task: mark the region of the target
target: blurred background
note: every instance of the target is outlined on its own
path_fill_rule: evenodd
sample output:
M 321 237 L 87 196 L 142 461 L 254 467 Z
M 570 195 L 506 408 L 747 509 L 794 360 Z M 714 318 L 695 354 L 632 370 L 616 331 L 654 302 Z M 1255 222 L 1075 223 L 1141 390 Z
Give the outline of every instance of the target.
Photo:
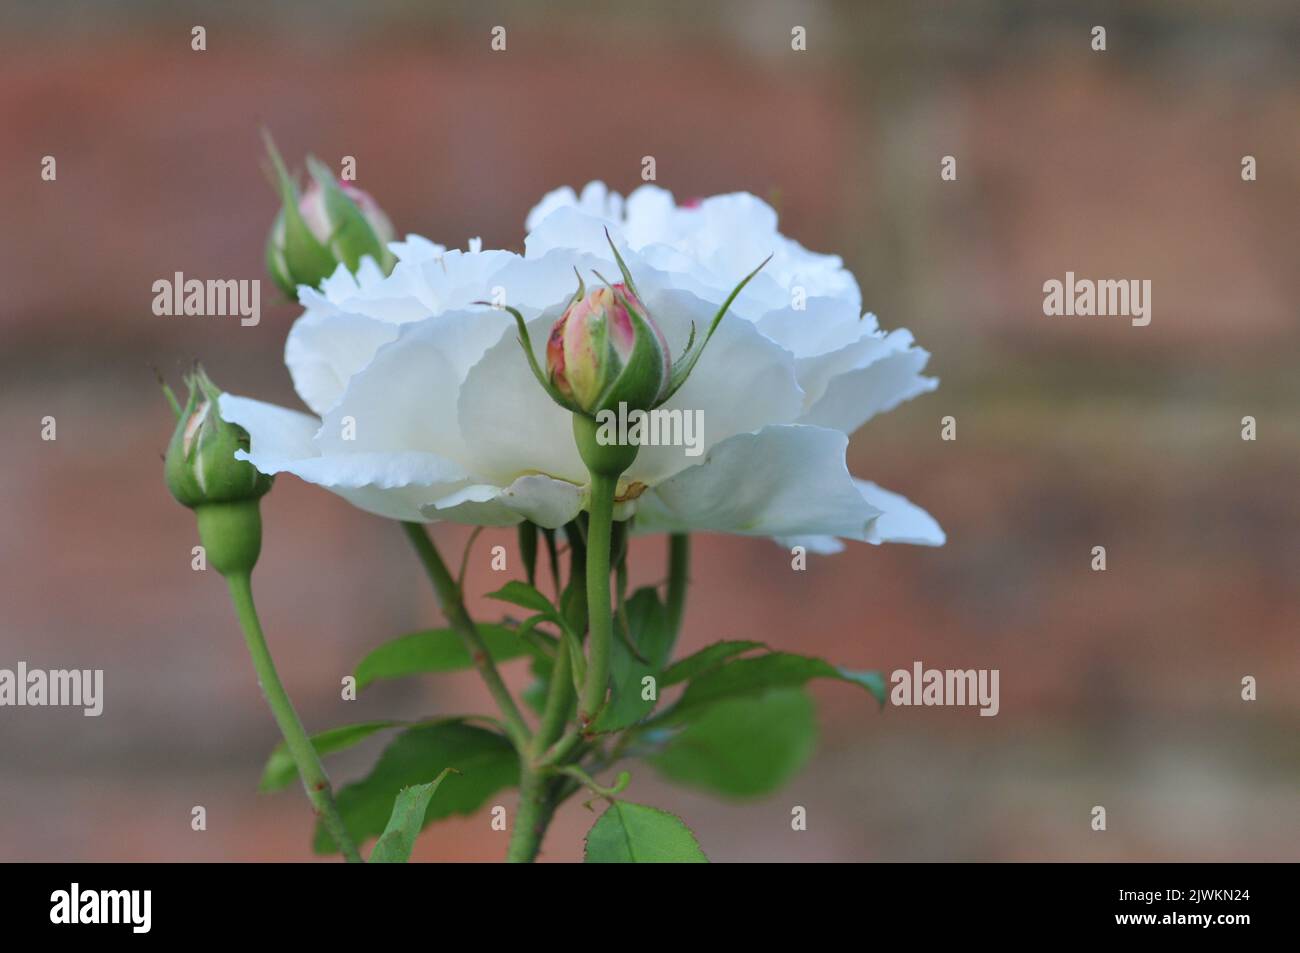
M 106 711 L 0 708 L 0 859 L 308 860 L 311 816 L 298 790 L 258 795 L 260 769 L 276 738 L 218 576 L 190 570 L 195 523 L 164 491 L 159 458 L 172 427 L 150 365 L 172 377 L 199 356 L 224 388 L 297 407 L 281 351 L 296 309 L 263 282 L 262 322 L 153 316 L 151 282 L 169 276 L 264 278 L 261 250 L 277 202 L 260 169 L 264 123 L 295 165 L 310 150 L 333 166 L 346 154 L 402 232 L 522 250 L 524 214 L 550 188 L 600 178 L 624 193 L 639 185 L 642 155 L 679 199 L 743 189 L 775 202 L 785 232 L 816 251 L 842 253 L 884 327 L 907 326 L 930 351 L 942 388 L 866 425 L 852 445 L 852 469 L 925 505 L 949 533 L 944 549 L 859 546 L 791 573 L 788 553 L 761 539 L 698 537 L 682 652 L 721 637 L 752 638 L 860 668 L 1000 668 L 1002 710 L 877 708 L 849 685 L 815 684 L 822 739 L 806 771 L 773 797 L 735 804 L 663 783 L 646 767 L 634 771 L 633 798 L 681 813 L 714 860 L 1295 860 L 1300 854 L 1300 598 L 1300 268 L 1300 7 L 1288 0 L 1042 4 L 1026 2 L 292 3 L 42 3 L 6 3 L 0 24 L 0 372 L 5 450 L 0 467 L 0 666 L 104 668 Z M 399 528 L 286 476 L 265 503 L 260 608 L 284 678 L 310 730 L 374 718 L 489 710 L 472 673 L 382 684 L 342 702 L 338 681 L 375 644 L 437 621 L 437 610 Z M 1153 320 L 1045 318 L 1041 284 L 1065 274 L 1152 280 Z M 417 859 L 501 859 L 506 843 L 485 812 L 435 826 L 417 845 Z M 591 816 L 575 801 L 564 807 L 545 844 L 544 860 L 577 860 Z M 471 611 L 494 618 L 487 548 L 514 533 L 488 531 L 470 568 Z M 337 784 L 362 775 L 385 743 L 380 738 L 328 762 Z M 635 543 L 640 582 L 663 578 L 663 540 Z M 454 561 L 467 532 L 439 526 L 434 537 Z M 791 806 L 808 808 L 808 831 L 790 831 Z M 958 180 L 940 181 L 941 156 L 957 157 Z M 191 806 L 207 807 L 208 831 L 190 830 Z M 1090 51 L 1091 26 L 1107 27 L 1107 51 Z M 1092 806 L 1107 807 L 1108 831 L 1089 829 Z M 1242 156 L 1256 156 L 1259 181 L 1241 181 Z M 791 51 L 791 26 L 806 27 L 808 52 Z M 191 26 L 207 28 L 207 52 L 190 50 Z M 42 156 L 57 157 L 57 182 L 40 180 Z M 1258 701 L 1240 700 L 1244 675 L 1258 678 Z M 1258 419 L 1258 441 L 1240 439 L 1242 416 Z M 1108 571 L 1090 571 L 1094 545 L 1106 546 Z M 489 49 L 493 26 L 507 27 L 507 51 Z M 939 440 L 944 415 L 957 418 L 957 441 Z M 57 441 L 39 439 L 44 416 L 57 418 Z

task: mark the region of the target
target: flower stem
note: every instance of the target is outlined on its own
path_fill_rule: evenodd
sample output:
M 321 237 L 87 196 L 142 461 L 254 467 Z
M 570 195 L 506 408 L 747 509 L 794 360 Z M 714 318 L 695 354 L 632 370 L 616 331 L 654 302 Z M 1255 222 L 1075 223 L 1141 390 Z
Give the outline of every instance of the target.
M 557 653 L 539 726 L 532 740 L 531 755 L 534 760 L 538 759 L 555 739 L 559 737 L 563 729 L 572 704 L 571 671 L 571 655 L 561 644 Z
M 690 536 L 684 532 L 670 535 L 669 552 L 669 574 L 666 598 L 666 606 L 670 636 L 674 641 L 679 633 L 684 614 L 690 564 Z
M 403 526 L 422 563 L 431 582 L 442 610 L 452 628 L 461 639 L 470 657 L 501 711 L 504 719 L 507 734 L 521 756 L 528 750 L 530 732 L 519 709 L 488 652 L 482 637 L 466 610 L 460 589 L 441 558 L 421 523 L 403 522 Z
M 507 854 L 507 861 L 511 863 L 531 863 L 539 851 L 542 839 L 549 822 L 552 808 L 548 801 L 548 784 L 546 778 L 525 761 L 521 761 L 520 799 Z
M 296 765 L 307 795 L 317 814 L 348 862 L 361 862 L 361 857 L 338 812 L 331 786 L 316 752 L 280 680 L 264 636 L 256 610 L 251 589 L 251 578 L 248 572 L 227 574 L 228 587 L 260 685 Z
M 611 531 L 617 475 L 592 473 L 590 480 L 590 494 L 586 562 L 586 582 L 588 605 L 589 644 L 586 677 L 579 703 L 578 717 L 581 729 L 588 729 L 599 713 L 605 700 L 608 684 L 613 625 L 610 592 Z

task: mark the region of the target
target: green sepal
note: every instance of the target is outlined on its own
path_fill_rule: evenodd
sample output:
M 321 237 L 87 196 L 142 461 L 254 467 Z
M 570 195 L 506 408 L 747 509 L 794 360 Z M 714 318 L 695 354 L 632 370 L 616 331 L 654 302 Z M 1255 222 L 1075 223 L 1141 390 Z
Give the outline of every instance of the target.
M 263 134 L 271 161 L 281 202 L 281 208 L 273 225 L 268 245 L 267 264 L 274 280 L 290 298 L 295 298 L 297 285 L 305 284 L 315 288 L 336 270 L 338 262 L 333 253 L 312 234 L 300 212 L 298 190 L 268 132 L 264 130 Z M 273 255 L 270 244 L 279 241 L 280 255 Z
M 659 405 L 670 399 L 687 380 L 720 322 L 735 299 L 743 289 L 772 258 L 770 254 L 734 288 L 715 315 L 706 334 L 697 346 L 693 325 L 687 349 L 673 365 L 666 391 L 661 397 Z
M 257 500 L 271 489 L 274 477 L 259 472 L 249 461 L 235 459 L 236 452 L 250 450 L 249 436 L 242 427 L 224 420 L 220 415 L 219 402 L 221 393 L 200 365 L 186 376 L 188 399 L 179 417 L 164 458 L 164 478 L 169 490 L 178 502 L 192 509 L 204 504 L 218 504 Z
M 651 328 L 647 319 L 626 296 L 620 295 L 606 278 L 597 274 L 631 318 L 634 330 L 634 342 L 632 352 L 616 374 L 605 385 L 590 411 L 593 416 L 605 410 L 616 411 L 621 402 L 630 410 L 649 410 L 658 405 L 660 396 L 667 384 L 665 377 L 665 358 L 658 334 Z M 600 343 L 602 350 L 612 350 L 603 337 Z M 607 322 L 602 322 L 604 335 L 608 334 Z M 606 366 L 613 362 L 607 359 Z
M 639 300 L 640 294 L 635 285 L 629 269 L 615 245 L 610 234 L 607 226 L 604 231 L 611 251 L 619 268 L 624 283 Z
M 530 369 L 538 383 L 556 403 L 565 409 L 577 414 L 585 413 L 557 389 L 537 362 L 526 323 L 521 313 L 516 309 L 507 305 L 495 305 L 488 301 L 481 300 L 472 303 L 508 311 L 515 320 L 517 325 L 519 343 L 526 356 Z
M 356 202 L 345 193 L 329 168 L 310 155 L 306 161 L 310 173 L 322 192 L 325 213 L 332 230 L 328 244 L 334 258 L 344 263 L 352 273 L 356 272 L 363 257 L 369 255 L 386 272 L 390 271 L 394 260 L 392 254 L 384 245 Z

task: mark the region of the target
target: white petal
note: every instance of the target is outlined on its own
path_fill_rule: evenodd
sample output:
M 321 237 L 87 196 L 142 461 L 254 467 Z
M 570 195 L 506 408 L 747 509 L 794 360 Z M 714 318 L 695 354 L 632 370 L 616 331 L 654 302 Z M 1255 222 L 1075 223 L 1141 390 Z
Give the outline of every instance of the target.
M 446 252 L 445 246 L 433 242 L 421 236 L 414 234 L 407 234 L 405 241 L 394 241 L 389 243 L 388 247 L 400 261 L 415 262 L 437 257 Z
M 552 250 L 563 249 L 572 252 L 597 255 L 608 254 L 608 243 L 605 236 L 606 227 L 617 237 L 622 233 L 617 221 L 599 216 L 586 213 L 577 206 L 566 206 L 555 209 L 528 234 L 525 240 L 525 258 L 539 258 Z
M 482 484 L 468 486 L 423 508 L 423 514 L 427 519 L 452 521 L 475 525 L 502 526 L 514 525 L 526 519 L 546 528 L 558 528 L 573 519 L 585 506 L 586 490 L 573 484 L 539 475 L 521 477 L 505 488 Z
M 775 426 L 750 434 L 736 435 L 713 448 L 703 463 L 683 471 L 641 496 L 637 517 L 637 529 L 676 531 L 698 530 L 756 535 L 791 536 L 818 535 L 861 536 L 879 513 L 856 488 L 843 461 L 848 438 L 841 432 L 806 426 Z
M 492 284 L 504 293 L 504 304 L 517 308 L 529 319 L 545 310 L 554 309 L 556 319 L 577 290 L 579 273 L 589 289 L 599 285 L 594 273 L 599 272 L 616 281 L 618 273 L 607 243 L 600 254 L 586 254 L 563 248 L 555 249 L 538 258 L 514 258 L 491 276 Z M 637 273 L 643 266 L 630 250 L 629 266 Z
M 871 482 L 855 479 L 855 483 L 866 502 L 882 512 L 861 535 L 845 537 L 877 545 L 884 543 L 899 543 L 932 546 L 943 546 L 947 538 L 936 521 L 926 512 L 900 495 L 888 491 Z M 784 548 L 802 544 L 808 552 L 822 555 L 838 553 L 844 549 L 843 541 L 833 536 L 778 537 L 775 542 Z
M 864 499 L 882 512 L 867 531 L 865 541 L 877 544 L 887 542 L 907 543 L 916 545 L 941 546 L 946 542 L 946 536 L 936 520 L 925 511 L 900 495 L 884 489 L 869 481 L 854 479 Z
M 628 197 L 625 204 L 626 213 L 624 227 L 624 232 L 630 245 L 637 249 L 653 243 L 669 243 L 675 238 L 674 219 L 677 209 L 672 193 L 653 184 L 646 184 L 633 191 Z
M 519 257 L 513 253 L 500 250 L 470 251 L 451 250 L 438 257 L 424 260 L 410 267 L 409 292 L 421 303 L 425 314 L 437 315 L 449 310 L 469 308 L 474 302 L 493 299 L 496 282 L 492 276 Z
M 547 217 L 558 208 L 569 207 L 577 205 L 577 195 L 573 188 L 566 185 L 547 193 L 528 213 L 525 220 L 525 230 L 531 232 Z
M 308 312 L 294 323 L 286 340 L 285 361 L 297 392 L 305 404 L 318 414 L 324 414 L 337 403 L 351 377 L 369 362 L 377 350 L 397 336 L 399 326 L 359 315 L 337 312 L 330 314 Z
M 407 521 L 423 521 L 423 507 L 465 484 L 465 474 L 454 464 L 433 454 L 366 454 L 339 454 L 321 457 L 294 468 L 293 473 L 306 481 L 325 487 L 359 508 L 386 518 Z
M 529 473 L 541 473 L 577 484 L 587 483 L 587 472 L 574 443 L 571 414 L 554 403 L 532 375 L 516 335 L 507 333 L 471 368 L 460 390 L 457 419 L 466 450 L 466 466 L 483 480 L 502 487 Z M 558 308 L 528 322 L 530 336 L 541 367 L 545 367 L 545 342 L 558 312 Z
M 362 289 L 372 287 L 384 278 L 383 274 L 371 257 L 364 256 L 355 275 L 344 263 L 338 263 L 334 271 L 320 283 L 319 291 L 307 285 L 299 285 L 299 301 L 305 306 L 311 307 L 308 302 L 339 305 L 361 293 Z
M 282 472 L 301 460 L 317 456 L 313 438 L 319 426 L 317 419 L 293 410 L 249 398 L 223 393 L 219 402 L 222 418 L 244 428 L 250 434 L 250 452 L 240 457 L 250 460 L 259 471 L 269 474 Z
M 621 219 L 623 212 L 623 198 L 617 193 L 610 191 L 603 182 L 593 181 L 584 186 L 580 198 L 570 186 L 564 186 L 549 193 L 530 211 L 526 219 L 525 228 L 530 232 L 536 229 L 555 211 L 562 208 L 576 208 L 589 215 L 600 217 L 615 222 Z
M 860 315 L 850 302 L 837 298 L 813 297 L 805 300 L 801 309 L 790 305 L 764 314 L 756 321 L 760 330 L 794 354 L 796 359 L 804 360 L 838 352 L 878 333 L 877 321 L 873 314 Z
M 851 433 L 875 415 L 889 410 L 907 400 L 937 388 L 938 380 L 920 375 L 929 358 L 929 352 L 913 347 L 907 350 L 891 354 L 836 377 L 829 382 L 823 395 L 801 419 L 800 423 L 833 428 Z
M 844 543 L 839 539 L 833 536 L 817 536 L 800 536 L 778 537 L 774 538 L 774 542 L 783 549 L 790 550 L 797 546 L 801 547 L 808 553 L 819 555 L 832 555 L 840 553 L 846 548 Z
M 856 371 L 863 371 L 871 365 L 907 351 L 914 345 L 911 333 L 904 328 L 887 333 L 878 330 L 869 331 L 845 346 L 812 356 L 800 358 L 796 362 L 796 372 L 805 391 L 805 413 L 812 410 L 825 396 L 832 383 L 838 378 Z
M 792 423 L 802 411 L 804 398 L 795 376 L 794 361 L 788 352 L 764 336 L 752 323 L 730 315 L 723 318 L 688 381 L 661 409 L 666 412 L 679 411 L 702 424 L 694 455 L 688 456 L 684 446 L 643 446 L 626 477 L 652 485 L 698 462 L 710 448 L 737 434 L 753 432 L 767 425 Z M 656 317 L 675 354 L 679 354 L 689 336 L 689 324 L 694 321 L 698 336 L 706 333 L 717 307 L 685 292 L 647 293 L 645 302 L 650 313 Z
M 392 519 L 421 520 L 421 507 L 456 490 L 466 482 L 466 474 L 455 463 L 431 453 L 339 453 L 322 456 L 314 440 L 317 424 L 313 418 L 287 409 L 225 393 L 220 404 L 223 417 L 245 428 L 250 434 L 250 452 L 237 451 L 237 458 L 250 460 L 262 473 L 290 473 L 334 492 L 361 508 Z
M 428 452 L 450 460 L 465 461 L 467 454 L 456 417 L 461 383 L 472 365 L 505 334 L 510 318 L 501 312 L 482 307 L 476 311 L 455 311 L 402 326 L 395 340 L 381 348 L 365 368 L 352 377 L 341 400 L 324 417 L 317 441 L 322 453 L 403 452 Z

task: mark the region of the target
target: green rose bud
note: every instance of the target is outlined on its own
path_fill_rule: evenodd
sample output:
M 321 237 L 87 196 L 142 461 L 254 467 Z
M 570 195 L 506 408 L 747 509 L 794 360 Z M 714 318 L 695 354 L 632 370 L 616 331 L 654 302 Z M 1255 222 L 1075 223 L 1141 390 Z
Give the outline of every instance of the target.
M 270 490 L 274 477 L 260 473 L 249 461 L 235 459 L 236 450 L 249 450 L 249 436 L 243 428 L 222 420 L 218 404 L 220 392 L 200 366 L 187 376 L 188 400 L 182 409 L 167 390 L 168 397 L 179 412 L 177 425 L 165 455 L 164 476 L 168 489 L 181 504 L 195 511 L 208 561 L 222 574 L 251 571 L 260 553 L 261 529 L 258 500 Z
M 310 156 L 307 161 L 311 179 L 301 194 L 268 135 L 267 143 L 282 203 L 269 235 L 266 250 L 267 269 L 275 282 L 290 298 L 295 298 L 297 285 L 316 287 L 342 263 L 355 274 L 363 257 L 369 256 L 387 273 L 396 261 L 386 245 L 396 237 L 391 222 L 369 194 L 348 183 L 337 180 L 323 164 Z

